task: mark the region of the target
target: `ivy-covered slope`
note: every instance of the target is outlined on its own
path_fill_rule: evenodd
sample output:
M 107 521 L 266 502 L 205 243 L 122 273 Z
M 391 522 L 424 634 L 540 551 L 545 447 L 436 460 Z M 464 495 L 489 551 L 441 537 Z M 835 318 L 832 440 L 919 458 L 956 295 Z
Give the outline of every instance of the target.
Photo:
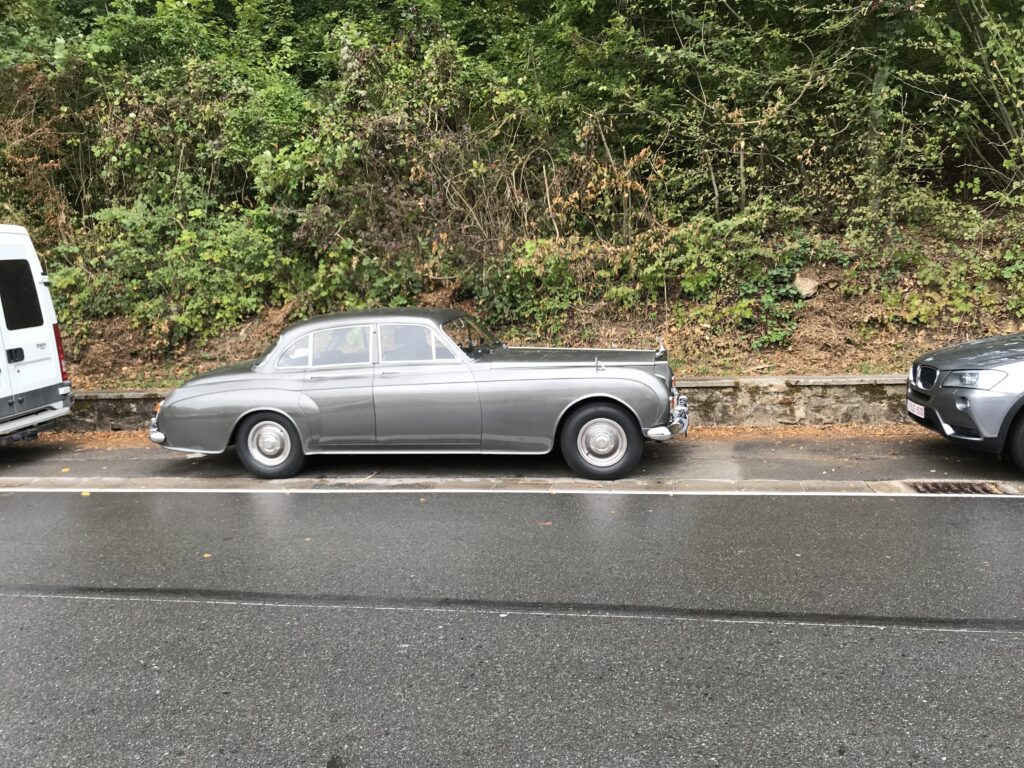
M 608 342 L 664 333 L 704 372 L 749 368 L 826 327 L 842 342 L 818 350 L 838 368 L 865 369 L 873 343 L 915 345 L 1016 327 L 1024 313 L 1024 11 L 1010 0 L 831 0 L 825 3 L 626 0 L 372 2 L 367 0 L 0 0 L 0 220 L 28 225 L 44 255 L 67 331 L 82 361 L 111 328 L 124 329 L 148 360 L 170 360 L 267 316 L 277 320 L 361 306 L 442 303 L 470 306 L 520 340 Z M 802 270 L 823 285 L 815 299 L 802 300 L 792 282 Z

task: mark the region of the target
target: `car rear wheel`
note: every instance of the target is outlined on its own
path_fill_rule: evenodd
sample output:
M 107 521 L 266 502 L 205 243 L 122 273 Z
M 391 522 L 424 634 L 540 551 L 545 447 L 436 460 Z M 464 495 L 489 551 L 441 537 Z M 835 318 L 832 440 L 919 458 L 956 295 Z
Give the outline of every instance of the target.
M 563 427 L 560 440 L 560 447 L 567 464 L 578 475 L 592 479 L 617 479 L 628 475 L 640 460 L 643 450 L 643 440 L 639 426 L 631 414 L 621 407 L 608 404 L 592 404 L 581 408 L 569 416 Z
M 262 413 L 250 415 L 239 425 L 236 442 L 237 450 L 242 464 L 253 474 L 262 478 L 274 479 L 291 477 L 301 470 L 305 462 L 305 458 L 297 431 L 290 421 L 276 414 Z

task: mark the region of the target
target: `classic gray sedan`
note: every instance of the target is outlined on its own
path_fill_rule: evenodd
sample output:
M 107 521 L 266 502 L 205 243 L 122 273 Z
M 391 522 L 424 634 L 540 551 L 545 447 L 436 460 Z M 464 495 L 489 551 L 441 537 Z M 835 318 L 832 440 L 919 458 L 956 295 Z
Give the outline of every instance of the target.
M 629 474 L 641 458 L 644 439 L 664 441 L 687 428 L 687 400 L 677 392 L 664 348 L 657 351 L 531 348 L 507 347 L 468 314 L 457 310 L 387 309 L 322 316 L 291 326 L 261 359 L 202 375 L 177 388 L 162 403 L 151 421 L 150 440 L 174 450 L 217 454 L 234 444 L 244 466 L 260 478 L 283 478 L 296 474 L 311 454 L 420 453 L 547 454 L 557 445 L 572 470 L 586 478 L 613 479 Z

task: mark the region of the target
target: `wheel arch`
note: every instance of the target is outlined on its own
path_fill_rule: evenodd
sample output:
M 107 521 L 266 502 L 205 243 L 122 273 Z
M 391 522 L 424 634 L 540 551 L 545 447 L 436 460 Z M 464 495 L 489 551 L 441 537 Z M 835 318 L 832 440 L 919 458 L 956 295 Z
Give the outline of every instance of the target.
M 564 426 L 568 419 L 576 412 L 589 405 L 610 405 L 620 407 L 631 416 L 642 433 L 643 425 L 641 420 L 635 409 L 623 400 L 606 394 L 598 395 L 585 395 L 572 402 L 563 409 L 556 423 L 556 427 L 553 439 L 553 449 L 559 446 Z
M 1024 394 L 1011 406 L 1004 418 L 998 437 L 1000 454 L 1005 456 L 1009 453 L 1008 448 L 1009 440 L 1015 429 L 1019 427 L 1024 428 Z
M 303 445 L 305 437 L 294 417 L 285 411 L 274 407 L 259 406 L 251 408 L 243 412 L 236 418 L 229 435 L 228 446 L 236 445 L 239 428 L 242 422 L 252 415 L 263 413 L 274 414 L 282 417 L 290 423 L 299 437 L 300 449 L 303 449 Z

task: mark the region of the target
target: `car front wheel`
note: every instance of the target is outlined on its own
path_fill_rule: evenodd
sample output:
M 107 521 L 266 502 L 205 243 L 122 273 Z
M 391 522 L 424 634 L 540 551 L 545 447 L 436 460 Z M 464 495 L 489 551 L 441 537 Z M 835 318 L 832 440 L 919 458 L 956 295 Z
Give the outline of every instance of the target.
M 291 477 L 301 470 L 305 462 L 305 458 L 297 431 L 290 421 L 276 414 L 263 413 L 248 416 L 239 426 L 236 442 L 239 457 L 243 465 L 253 474 L 261 478 L 276 479 Z
M 1007 446 L 1010 456 L 1020 471 L 1024 471 L 1024 415 L 1021 415 L 1011 429 L 1008 436 Z
M 585 406 L 569 416 L 563 427 L 560 440 L 560 447 L 567 464 L 578 475 L 592 479 L 610 480 L 623 477 L 633 470 L 641 458 L 643 450 L 643 438 L 638 425 L 632 415 L 620 407 L 607 404 L 595 404 Z

